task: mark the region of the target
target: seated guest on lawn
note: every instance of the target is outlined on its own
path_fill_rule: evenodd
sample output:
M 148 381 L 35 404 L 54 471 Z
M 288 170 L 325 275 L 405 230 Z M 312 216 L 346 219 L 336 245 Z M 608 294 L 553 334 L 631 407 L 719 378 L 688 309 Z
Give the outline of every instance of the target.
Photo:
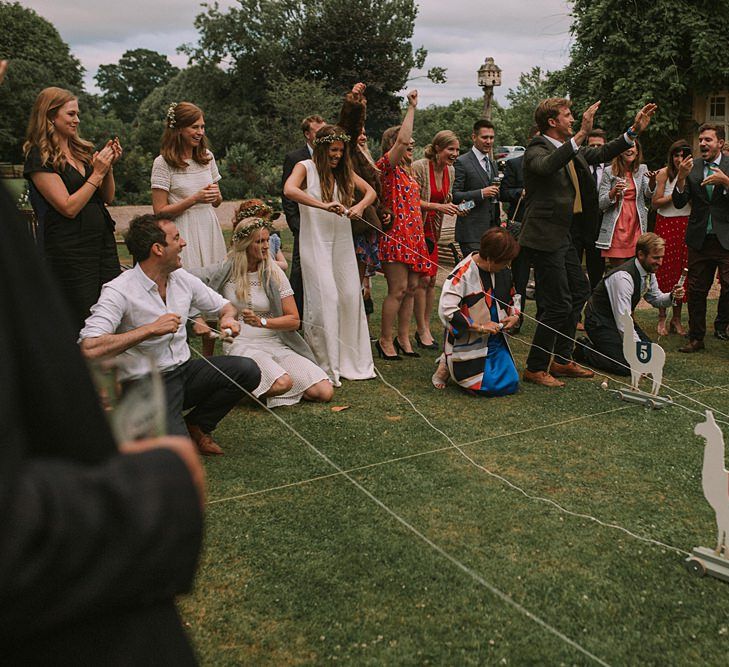
M 332 399 L 333 387 L 325 372 L 316 365 L 313 353 L 302 337 L 296 333 L 300 322 L 292 288 L 284 273 L 271 258 L 269 250 L 269 235 L 273 227 L 269 221 L 257 217 L 247 217 L 238 223 L 232 237 L 232 247 L 227 261 L 220 265 L 192 271 L 238 308 L 241 333 L 231 344 L 224 344 L 225 354 L 246 357 L 254 360 L 261 372 L 261 383 L 251 392 L 257 397 L 267 399 L 268 407 L 297 404 L 301 399 L 326 402 Z
M 233 222 L 234 229 L 236 224 L 246 218 L 257 217 L 271 223 L 274 215 L 274 209 L 261 199 L 254 198 L 241 201 L 237 209 Z M 271 224 L 271 232 L 269 238 L 269 250 L 272 260 L 285 272 L 288 268 L 288 263 L 281 249 L 282 245 L 280 236 Z M 194 270 L 193 273 L 198 274 Z
M 636 247 L 636 257 L 614 269 L 597 285 L 588 302 L 585 311 L 585 329 L 590 339 L 579 338 L 574 353 L 575 360 L 617 375 L 630 376 L 630 369 L 623 354 L 623 328 L 619 320 L 620 313 L 633 313 L 642 296 L 655 308 L 671 306 L 674 298 L 682 299 L 684 291 L 682 287 L 674 287 L 671 293 L 661 292 L 654 274 L 664 261 L 665 241 L 654 233 L 646 233 L 639 237 Z M 634 341 L 651 341 L 638 324 L 634 323 Z
M 464 389 L 486 396 L 501 396 L 515 393 L 518 388 L 518 374 L 502 330 L 507 332 L 518 324 L 518 315 L 507 315 L 506 311 L 511 301 L 512 281 L 509 264 L 519 253 L 519 244 L 506 229 L 492 228 L 482 236 L 480 250 L 465 257 L 455 268 L 443 285 L 439 306 L 439 315 L 446 329 L 443 359 L 432 379 L 433 385 L 438 389 L 443 389 L 449 376 Z
M 135 266 L 104 286 L 100 297 L 80 334 L 82 351 L 89 358 L 121 355 L 123 370 L 119 378 L 122 384 L 134 382 L 144 374 L 150 357 L 164 377 L 167 399 L 167 425 L 169 434 L 191 436 L 201 453 L 207 455 L 224 453 L 210 435 L 220 421 L 245 394 L 231 379 L 250 393 L 260 383 L 260 371 L 252 360 L 240 357 L 218 357 L 191 360 L 185 325 L 191 311 L 219 314 L 219 328 L 230 328 L 234 337 L 240 330 L 234 306 L 181 267 L 180 254 L 185 245 L 175 224 L 165 218 L 147 214 L 133 219 L 126 237 L 127 247 L 137 262 Z M 193 408 L 184 418 L 181 412 Z

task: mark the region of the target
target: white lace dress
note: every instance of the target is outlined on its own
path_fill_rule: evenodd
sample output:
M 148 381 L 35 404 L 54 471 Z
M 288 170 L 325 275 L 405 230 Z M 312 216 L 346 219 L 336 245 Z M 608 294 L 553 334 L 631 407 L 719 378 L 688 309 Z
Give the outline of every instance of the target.
M 183 268 L 188 269 L 198 268 L 222 262 L 226 259 L 225 242 L 216 213 L 212 205 L 199 203 L 192 206 L 177 217 L 174 221 L 187 245 L 182 251 L 181 258 Z M 206 165 L 201 165 L 192 160 L 187 160 L 188 168 L 180 169 L 169 165 L 161 155 L 154 160 L 151 177 L 151 188 L 167 191 L 169 204 L 174 204 L 196 193 L 208 185 L 219 181 L 221 177 L 214 158 L 210 152 L 211 161 Z
M 241 333 L 232 342 L 223 344 L 224 353 L 252 358 L 261 370 L 261 380 L 258 387 L 252 392 L 257 398 L 266 393 L 278 378 L 285 374 L 289 375 L 293 383 L 291 390 L 284 394 L 266 399 L 269 408 L 298 403 L 307 389 L 320 381 L 328 379 L 327 374 L 319 367 L 284 344 L 275 330 L 247 325 L 240 316 Z M 231 282 L 226 283 L 222 295 L 240 310 L 249 308 L 262 317 L 271 317 L 269 300 L 261 284 L 258 273 L 248 273 L 250 293 L 247 303 L 240 303 L 235 292 L 235 284 Z M 282 282 L 280 288 L 281 299 L 293 295 L 293 291 L 283 272 L 280 272 Z
M 347 218 L 316 208 L 300 205 L 301 221 L 299 242 L 304 292 L 304 337 L 312 350 L 319 365 L 325 370 L 335 386 L 341 386 L 340 378 L 355 380 L 375 378 L 369 333 L 364 308 L 350 222 Z M 316 167 L 311 159 L 302 162 L 306 169 L 306 192 L 321 201 L 321 187 Z M 338 196 L 335 188 L 334 199 L 338 201 Z

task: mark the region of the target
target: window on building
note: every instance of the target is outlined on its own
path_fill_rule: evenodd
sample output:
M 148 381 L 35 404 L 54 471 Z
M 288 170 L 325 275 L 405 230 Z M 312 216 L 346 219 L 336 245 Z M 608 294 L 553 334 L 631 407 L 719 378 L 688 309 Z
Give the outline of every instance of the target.
M 727 118 L 727 96 L 711 96 L 709 99 L 709 108 L 708 121 L 712 122 L 719 121 L 725 121 Z

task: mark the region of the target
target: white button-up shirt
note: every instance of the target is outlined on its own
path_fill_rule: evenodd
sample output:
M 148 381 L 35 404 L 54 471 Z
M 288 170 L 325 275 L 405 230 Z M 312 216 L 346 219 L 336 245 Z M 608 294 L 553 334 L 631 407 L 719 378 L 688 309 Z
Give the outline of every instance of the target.
M 120 354 L 119 381 L 141 378 L 149 372 L 149 359 L 153 360 L 160 372 L 170 371 L 187 361 L 190 357 L 185 325 L 191 311 L 217 313 L 229 302 L 197 278 L 183 269 L 178 269 L 168 276 L 165 304 L 160 295 L 156 283 L 147 276 L 138 263 L 134 268 L 126 271 L 116 278 L 103 286 L 98 302 L 93 306 L 80 335 L 80 339 L 95 338 L 103 335 L 123 333 L 152 323 L 166 313 L 177 313 L 182 319 L 180 327 L 175 333 L 149 338 Z

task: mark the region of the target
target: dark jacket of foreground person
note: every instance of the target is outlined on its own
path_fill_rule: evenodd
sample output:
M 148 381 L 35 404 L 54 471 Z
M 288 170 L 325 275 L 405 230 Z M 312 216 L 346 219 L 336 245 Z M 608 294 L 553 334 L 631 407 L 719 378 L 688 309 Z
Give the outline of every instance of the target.
M 191 587 L 201 542 L 202 520 L 199 500 L 186 465 L 173 451 L 159 449 L 135 455 L 119 455 L 81 356 L 61 296 L 40 261 L 8 193 L 0 186 L 0 391 L 0 661 L 5 665 L 112 665 L 195 664 L 195 658 L 175 608 L 173 597 Z

